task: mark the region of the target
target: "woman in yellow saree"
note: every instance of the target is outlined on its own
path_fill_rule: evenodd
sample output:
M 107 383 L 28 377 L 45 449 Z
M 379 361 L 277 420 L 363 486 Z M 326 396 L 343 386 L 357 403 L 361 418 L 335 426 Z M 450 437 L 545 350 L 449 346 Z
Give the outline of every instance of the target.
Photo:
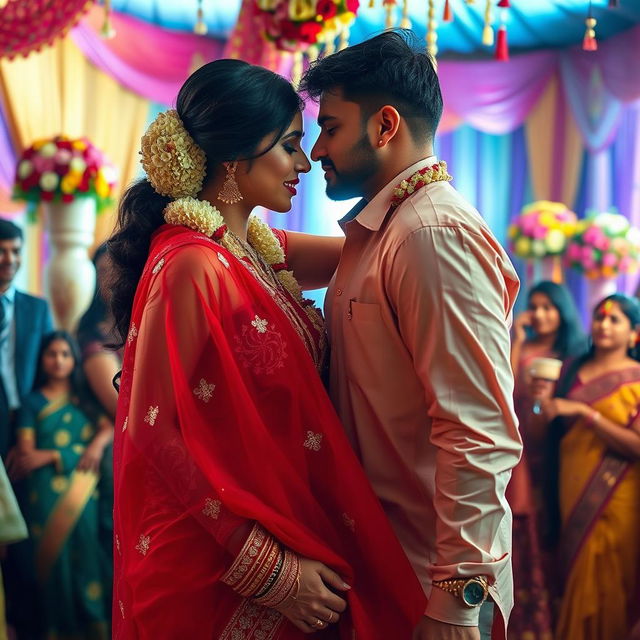
M 640 324 L 640 306 L 636 300 L 616 293 L 599 303 L 594 311 L 591 329 L 593 345 L 588 353 L 569 366 L 558 386 L 557 397 L 551 399 L 551 389 L 543 383 L 536 383 L 535 395 L 543 400 L 543 409 L 548 419 L 563 417 L 564 431 L 558 420 L 551 427 L 556 429 L 559 456 L 558 493 L 561 524 L 559 559 L 564 569 L 565 585 L 556 635 L 557 640 L 626 640 L 639 614 L 640 506 L 640 366 L 636 358 Z

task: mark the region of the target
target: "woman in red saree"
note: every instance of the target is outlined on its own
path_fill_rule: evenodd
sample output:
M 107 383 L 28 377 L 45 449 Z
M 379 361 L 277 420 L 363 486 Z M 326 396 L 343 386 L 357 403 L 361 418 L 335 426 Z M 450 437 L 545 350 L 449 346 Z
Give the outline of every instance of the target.
M 109 244 L 115 268 L 112 307 L 125 346 L 114 446 L 115 514 L 114 639 L 155 638 L 293 640 L 315 631 L 325 638 L 370 640 L 393 637 L 408 640 L 425 607 L 423 592 L 352 452 L 318 376 L 324 360 L 324 335 L 320 316 L 301 296 L 293 274 L 317 287 L 328 276 L 340 250 L 335 241 L 312 241 L 296 234 L 274 232 L 249 214 L 256 205 L 287 211 L 300 174 L 310 169 L 301 147 L 300 100 L 287 81 L 266 70 L 233 59 L 206 64 L 189 78 L 178 95 L 177 111 L 159 115 L 143 139 L 141 156 L 149 178 L 131 187 L 121 202 L 119 228 Z

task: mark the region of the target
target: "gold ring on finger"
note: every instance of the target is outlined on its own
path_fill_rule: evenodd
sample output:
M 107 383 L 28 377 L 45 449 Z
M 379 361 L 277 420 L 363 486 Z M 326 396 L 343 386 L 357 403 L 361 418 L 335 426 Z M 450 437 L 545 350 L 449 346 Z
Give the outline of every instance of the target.
M 331 623 L 333 619 L 334 613 L 333 611 L 330 611 L 329 620 L 328 618 L 327 623 Z
M 315 623 L 311 626 L 313 626 L 317 628 L 322 628 L 325 624 L 325 622 L 320 619 L 317 619 Z

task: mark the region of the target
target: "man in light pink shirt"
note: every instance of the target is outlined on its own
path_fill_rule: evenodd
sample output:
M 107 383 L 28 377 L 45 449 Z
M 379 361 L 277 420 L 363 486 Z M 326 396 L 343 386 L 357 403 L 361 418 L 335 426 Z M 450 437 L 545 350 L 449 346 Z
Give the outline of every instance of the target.
M 504 492 L 522 449 L 512 402 L 513 382 L 509 359 L 509 324 L 519 282 L 508 257 L 476 210 L 451 187 L 445 165 L 433 156 L 433 139 L 442 111 L 442 97 L 430 56 L 410 46 L 408 32 L 387 32 L 319 61 L 304 75 L 303 90 L 320 102 L 318 121 L 322 129 L 311 156 L 324 167 L 328 194 L 332 199 L 364 198 L 341 222 L 346 238 L 340 264 L 327 293 L 326 309 L 331 345 L 331 394 L 340 416 L 367 473 L 424 588 L 429 604 L 414 637 L 418 640 L 479 640 L 479 617 L 485 597 L 496 605 L 492 637 L 503 638 L 514 595 L 511 568 L 511 515 Z

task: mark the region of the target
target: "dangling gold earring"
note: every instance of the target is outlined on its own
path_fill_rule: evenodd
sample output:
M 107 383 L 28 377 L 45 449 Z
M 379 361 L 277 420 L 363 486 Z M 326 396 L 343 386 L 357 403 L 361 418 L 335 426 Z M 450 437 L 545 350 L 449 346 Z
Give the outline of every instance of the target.
M 243 198 L 238 186 L 235 176 L 237 165 L 237 163 L 232 163 L 226 164 L 227 174 L 221 189 L 217 197 L 221 201 L 227 204 L 234 204 L 242 200 Z

